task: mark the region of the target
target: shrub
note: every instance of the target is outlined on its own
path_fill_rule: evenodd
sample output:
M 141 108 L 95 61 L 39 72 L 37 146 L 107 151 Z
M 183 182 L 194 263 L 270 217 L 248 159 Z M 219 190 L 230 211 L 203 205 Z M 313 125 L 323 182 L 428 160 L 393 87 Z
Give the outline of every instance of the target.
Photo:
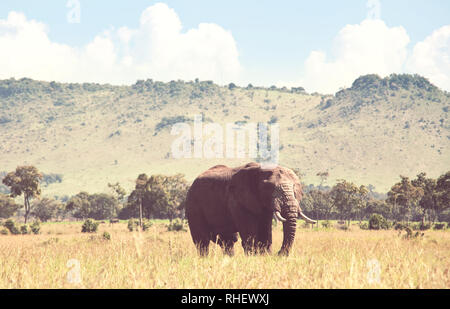
M 433 227 L 434 230 L 442 230 L 446 228 L 447 226 L 448 225 L 444 222 L 445 223 L 435 223 Z
M 2 228 L 1 230 L 0 228 L 0 235 L 8 235 L 9 233 L 7 229 L 6 228 Z
M 129 219 L 128 222 L 127 226 L 130 232 L 137 231 L 139 228 L 139 220 L 135 219 Z
M 369 220 L 368 228 L 371 230 L 389 229 L 389 223 L 382 215 L 378 214 L 372 214 L 372 215 Z
M 38 220 L 34 221 L 30 226 L 31 232 L 36 235 L 40 233 L 41 226 L 40 225 L 40 221 Z
M 82 233 L 93 233 L 97 232 L 98 227 L 99 223 L 91 219 L 88 219 L 83 223 L 82 228 Z
M 359 225 L 360 229 L 364 230 L 368 230 L 369 229 L 369 225 L 368 222 L 363 222 Z
M 5 221 L 4 226 L 8 229 L 11 234 L 16 235 L 20 234 L 20 230 L 18 228 L 16 224 L 13 220 L 9 219 Z
M 401 222 L 396 222 L 394 225 L 394 229 L 397 230 L 403 230 L 407 228 L 408 226 L 408 224 Z
M 143 231 L 147 231 L 152 225 L 152 222 L 148 220 L 143 220 L 142 227 Z
M 321 223 L 321 224 L 323 228 L 330 228 L 331 226 L 331 222 L 328 220 L 325 221 Z
M 30 233 L 30 229 L 28 225 L 24 224 L 25 225 L 21 225 L 20 228 L 20 233 L 23 235 L 29 234 Z
M 419 231 L 427 230 L 431 228 L 431 224 L 430 222 L 426 223 L 418 222 L 414 222 L 416 223 L 413 223 L 409 226 L 415 231 Z
M 109 240 L 107 241 L 111 240 L 111 236 L 110 233 L 105 231 L 102 235 L 102 238 L 105 240 Z
M 185 230 L 184 227 L 184 222 L 180 219 L 178 218 L 174 220 L 167 226 L 169 232 L 170 231 L 181 231 Z

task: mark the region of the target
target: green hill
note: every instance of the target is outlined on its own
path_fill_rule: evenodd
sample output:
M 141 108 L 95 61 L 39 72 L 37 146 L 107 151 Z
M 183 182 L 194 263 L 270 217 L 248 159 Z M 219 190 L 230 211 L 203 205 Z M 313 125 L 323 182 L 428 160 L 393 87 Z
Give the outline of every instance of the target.
M 393 75 L 383 79 L 375 75 L 367 75 L 357 79 L 350 88 L 339 91 L 334 97 L 305 93 L 301 87 L 293 89 L 223 87 L 209 81 L 171 82 L 139 81 L 131 86 L 117 86 L 93 84 L 69 84 L 36 81 L 29 79 L 0 81 L 0 171 L 12 171 L 17 165 L 32 164 L 45 173 L 63 174 L 63 181 L 52 184 L 45 188 L 43 194 L 53 195 L 74 194 L 80 191 L 97 192 L 106 191 L 108 182 L 119 182 L 128 189 L 134 186 L 134 180 L 142 171 L 148 174 L 163 173 L 167 174 L 184 173 L 191 180 L 203 170 L 217 164 L 239 165 L 251 159 L 175 159 L 171 157 L 171 144 L 177 138 L 169 133 L 173 124 L 182 120 L 192 125 L 194 115 L 203 114 L 205 122 L 228 123 L 277 122 L 280 126 L 280 164 L 301 169 L 306 183 L 318 183 L 317 172 L 328 170 L 330 175 L 328 182 L 343 178 L 362 184 L 373 184 L 379 192 L 386 190 L 398 179 L 400 174 L 412 177 L 424 170 L 431 177 L 436 177 L 448 170 L 450 163 L 450 132 L 449 119 L 450 95 L 431 84 L 425 78 L 415 75 Z

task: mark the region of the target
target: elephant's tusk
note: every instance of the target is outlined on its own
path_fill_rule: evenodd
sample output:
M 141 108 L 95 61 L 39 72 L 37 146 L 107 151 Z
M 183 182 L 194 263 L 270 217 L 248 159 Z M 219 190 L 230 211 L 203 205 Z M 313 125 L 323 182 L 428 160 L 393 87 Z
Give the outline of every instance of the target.
M 286 219 L 282 217 L 279 211 L 275 211 L 274 214 L 275 218 L 280 221 L 282 222 L 286 222 Z
M 300 217 L 308 223 L 314 224 L 318 222 L 309 218 L 301 211 L 299 211 L 299 213 Z

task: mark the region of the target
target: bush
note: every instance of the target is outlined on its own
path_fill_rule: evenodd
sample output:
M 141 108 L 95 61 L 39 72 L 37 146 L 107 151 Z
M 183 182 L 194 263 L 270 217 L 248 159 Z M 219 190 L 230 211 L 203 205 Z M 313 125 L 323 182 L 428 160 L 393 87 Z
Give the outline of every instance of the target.
M 185 230 L 184 227 L 184 222 L 180 219 L 178 218 L 174 220 L 167 226 L 169 232 L 170 231 L 181 231 Z
M 111 236 L 110 233 L 105 231 L 102 235 L 102 238 L 105 240 L 109 240 L 107 241 L 111 240 Z
M 369 220 L 368 227 L 371 231 L 372 230 L 389 229 L 390 224 L 389 223 L 382 215 L 378 214 L 372 214 L 372 215 Z
M 403 230 L 407 228 L 408 226 L 408 224 L 401 222 L 396 222 L 394 225 L 394 229 L 397 230 Z
M 30 226 L 31 232 L 36 235 L 40 233 L 41 226 L 40 225 L 40 221 L 38 220 L 34 221 Z
M 325 221 L 321 223 L 321 224 L 323 228 L 330 228 L 331 226 L 331 222 L 328 220 Z
M 445 223 L 435 223 L 433 227 L 434 230 L 442 230 L 446 228 L 447 226 L 448 225 L 444 222 Z
M 18 228 L 16 224 L 13 220 L 9 219 L 5 221 L 4 226 L 8 229 L 11 234 L 16 235 L 21 234 L 21 233 Z
M 139 228 L 139 220 L 137 219 L 129 219 L 128 222 L 127 226 L 130 232 L 137 231 Z
M 427 230 L 431 228 L 431 224 L 430 222 L 426 223 L 418 222 L 414 222 L 416 223 L 413 223 L 409 226 L 415 231 L 419 231 Z
M 8 235 L 9 233 L 7 229 L 6 228 L 2 228 L 1 230 L 0 228 L 0 235 Z
M 143 231 L 147 231 L 152 225 L 152 222 L 148 220 L 143 220 L 142 227 Z
M 20 233 L 23 235 L 29 234 L 30 233 L 30 229 L 28 225 L 24 224 L 25 225 L 21 225 L 20 228 Z
M 98 227 L 99 223 L 91 219 L 88 219 L 83 223 L 82 228 L 82 233 L 93 233 L 97 232 Z
M 364 230 L 368 230 L 369 229 L 369 225 L 368 222 L 363 222 L 359 225 L 360 229 Z

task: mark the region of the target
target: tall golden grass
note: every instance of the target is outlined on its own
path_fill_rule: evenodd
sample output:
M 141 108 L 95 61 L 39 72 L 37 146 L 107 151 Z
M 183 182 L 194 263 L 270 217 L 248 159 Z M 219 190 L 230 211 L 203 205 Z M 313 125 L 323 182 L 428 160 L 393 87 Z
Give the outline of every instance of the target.
M 5 236 L 0 235 L 0 288 L 168 288 L 172 289 L 183 288 L 250 288 L 254 289 L 265 288 L 283 289 L 298 288 L 450 288 L 450 231 L 426 231 L 423 237 L 415 239 L 406 239 L 396 231 L 364 231 L 354 226 L 350 231 L 304 229 L 299 226 L 294 246 L 289 257 L 277 257 L 276 252 L 281 245 L 282 231 L 280 226 L 273 228 L 273 254 L 264 256 L 245 256 L 239 241 L 236 245 L 234 257 L 224 256 L 218 246 L 212 244 L 208 258 L 199 258 L 188 232 L 168 232 L 163 222 L 157 222 L 147 232 L 129 232 L 124 223 L 113 225 L 103 224 L 95 235 L 81 234 L 81 224 L 43 224 L 41 235 Z M 111 235 L 111 240 L 104 240 L 101 234 L 107 230 Z M 79 265 L 79 271 L 71 264 L 69 260 L 75 260 Z M 71 280 L 74 271 L 78 273 L 78 280 Z

